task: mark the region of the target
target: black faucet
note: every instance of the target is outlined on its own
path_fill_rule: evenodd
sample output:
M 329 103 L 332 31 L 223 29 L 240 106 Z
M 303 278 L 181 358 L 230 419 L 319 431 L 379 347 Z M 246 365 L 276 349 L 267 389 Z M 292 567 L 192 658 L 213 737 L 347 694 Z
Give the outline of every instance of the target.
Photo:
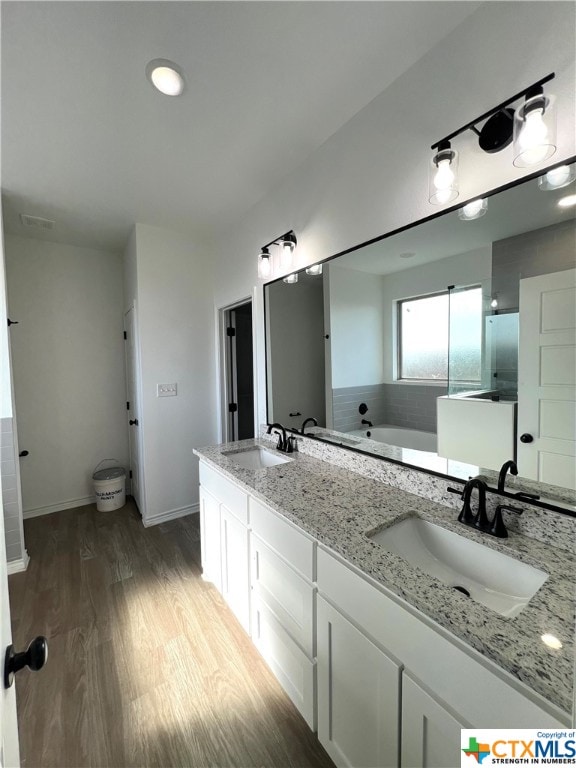
M 303 435 L 306 433 L 304 432 L 306 425 L 310 422 L 312 422 L 314 426 L 318 426 L 318 423 L 315 417 L 310 417 L 306 419 L 305 420 L 301 427 L 301 434 Z
M 509 470 L 511 475 L 518 476 L 518 469 L 517 465 L 512 459 L 503 464 L 499 472 L 498 485 L 498 492 L 505 492 L 505 483 L 508 470 Z M 540 498 L 538 494 L 522 491 L 518 491 L 513 495 L 520 500 L 524 500 L 528 501 L 533 500 L 537 500 Z
M 507 473 L 509 470 L 511 475 L 518 476 L 518 469 L 517 465 L 514 460 L 509 460 L 503 464 L 500 470 L 498 480 L 498 491 L 502 493 L 505 489 L 505 485 Z
M 474 477 L 467 481 L 462 492 L 463 507 L 458 517 L 458 521 L 486 532 L 490 525 L 486 512 L 486 496 L 487 486 L 484 480 L 478 477 Z M 470 505 L 471 495 L 475 487 L 478 489 L 478 510 L 475 516 L 473 513 Z
M 362 419 L 361 422 L 362 425 L 366 425 L 371 428 L 373 427 L 373 425 L 371 421 L 364 419 Z
M 278 442 L 276 448 L 280 451 L 286 453 L 293 453 L 293 436 L 287 437 L 286 428 L 279 423 L 274 423 L 269 425 L 268 424 L 267 434 L 270 434 L 275 427 L 275 434 L 278 434 Z M 279 433 L 278 429 L 281 430 Z

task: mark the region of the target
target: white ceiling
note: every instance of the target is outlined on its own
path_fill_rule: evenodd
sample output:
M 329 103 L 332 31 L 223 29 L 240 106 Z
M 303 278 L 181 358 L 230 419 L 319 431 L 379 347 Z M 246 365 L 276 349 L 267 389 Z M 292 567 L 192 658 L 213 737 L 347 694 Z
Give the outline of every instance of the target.
M 477 2 L 213 2 L 2 2 L 2 186 L 6 232 L 110 249 L 122 249 L 135 221 L 187 231 L 200 240 L 235 222 L 345 123 L 479 7 Z M 145 64 L 154 57 L 172 59 L 184 69 L 188 88 L 181 98 L 169 98 L 154 91 L 144 75 Z M 37 232 L 21 227 L 20 212 L 56 220 L 52 232 Z

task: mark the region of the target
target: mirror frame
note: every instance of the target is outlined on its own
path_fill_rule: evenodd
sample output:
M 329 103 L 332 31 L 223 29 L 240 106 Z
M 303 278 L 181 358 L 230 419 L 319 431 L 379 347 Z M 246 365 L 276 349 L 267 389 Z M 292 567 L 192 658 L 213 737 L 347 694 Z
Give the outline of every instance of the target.
M 341 251 L 313 264 L 325 264 L 333 260 L 379 242 L 456 211 L 479 197 L 488 198 L 538 178 L 558 167 L 575 163 L 576 156 L 571 156 L 525 176 L 480 194 L 405 225 Z M 320 443 L 391 463 L 450 481 L 462 484 L 466 483 L 464 479 L 377 454 L 355 447 L 323 439 L 312 434 L 305 434 L 306 437 Z M 519 499 L 515 492 L 503 491 L 488 485 L 490 493 L 557 512 L 572 517 L 576 517 L 576 508 L 572 510 L 549 502 L 529 498 Z M 268 348 L 269 342 L 268 336 L 265 331 L 264 337 L 266 404 L 267 424 L 271 424 L 267 415 L 270 413 L 268 372 L 269 352 Z M 268 299 L 265 288 L 282 280 L 285 274 L 263 284 L 264 327 L 267 328 Z M 294 434 L 301 434 L 295 429 L 286 426 L 286 430 Z M 298 273 L 306 270 L 305 266 L 294 271 Z

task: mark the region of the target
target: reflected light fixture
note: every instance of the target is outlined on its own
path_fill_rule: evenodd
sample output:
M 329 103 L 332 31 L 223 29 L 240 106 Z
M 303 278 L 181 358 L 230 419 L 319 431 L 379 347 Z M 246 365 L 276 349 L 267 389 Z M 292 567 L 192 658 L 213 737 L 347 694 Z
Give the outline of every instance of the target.
M 576 164 L 569 165 L 563 165 L 549 171 L 538 179 L 538 185 L 540 190 L 545 191 L 550 191 L 562 188 L 572 183 L 576 178 Z
M 283 278 L 283 282 L 287 283 L 288 284 L 294 284 L 298 282 L 298 274 L 296 273 L 292 273 Z
M 543 85 L 554 78 L 555 74 L 551 73 L 432 145 L 431 149 L 435 152 L 429 166 L 429 200 L 431 204 L 442 205 L 452 201 L 458 196 L 458 153 L 452 148 L 451 141 L 467 130 L 472 130 L 478 137 L 478 143 L 481 150 L 490 154 L 502 151 L 514 141 L 513 164 L 518 167 L 526 167 L 546 161 L 556 150 L 556 137 L 554 97 L 544 95 Z M 523 102 L 515 111 L 512 105 L 524 98 Z
M 322 264 L 316 264 L 309 267 L 305 270 L 307 275 L 313 276 L 317 276 L 322 275 L 323 268 Z
M 493 309 L 497 309 L 498 305 L 498 301 L 496 297 L 496 296 L 491 300 L 490 305 L 490 307 Z
M 570 195 L 560 199 L 557 203 L 559 207 L 564 208 L 570 207 L 576 205 L 576 195 Z
M 477 199 L 468 203 L 458 210 L 458 215 L 461 220 L 466 221 L 474 220 L 483 217 L 487 211 L 488 205 L 487 199 Z
M 259 255 L 258 266 L 258 277 L 261 279 L 265 279 L 271 276 L 272 271 L 271 258 L 269 248 L 265 246 L 261 250 Z
M 280 250 L 279 260 L 280 270 L 285 271 L 289 270 L 292 266 L 293 254 L 297 243 L 297 239 L 293 230 L 290 231 L 263 246 L 260 250 L 258 258 L 258 278 L 265 279 L 272 276 L 273 268 L 272 257 L 270 250 L 270 246 L 277 246 Z
M 154 87 L 159 91 L 165 95 L 172 96 L 178 96 L 183 93 L 185 85 L 184 77 L 182 71 L 178 65 L 173 62 L 166 59 L 155 59 L 146 64 L 146 75 Z

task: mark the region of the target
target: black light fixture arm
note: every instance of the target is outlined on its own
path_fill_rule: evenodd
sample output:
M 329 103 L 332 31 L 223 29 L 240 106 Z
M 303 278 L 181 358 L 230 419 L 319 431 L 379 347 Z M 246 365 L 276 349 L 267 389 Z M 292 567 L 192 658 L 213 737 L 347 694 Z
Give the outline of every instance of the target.
M 280 245 L 284 242 L 292 242 L 295 246 L 297 243 L 297 239 L 295 234 L 293 230 L 291 230 L 286 233 L 276 238 L 262 247 L 267 248 L 273 245 Z
M 554 79 L 555 73 L 553 72 L 529 86 L 495 107 L 491 109 L 442 139 L 431 146 L 432 151 L 441 147 L 440 145 L 451 140 L 467 130 L 472 130 L 479 135 L 479 131 L 474 127 L 479 123 L 509 106 L 511 104 L 524 96 L 533 95 L 537 94 L 544 84 Z

